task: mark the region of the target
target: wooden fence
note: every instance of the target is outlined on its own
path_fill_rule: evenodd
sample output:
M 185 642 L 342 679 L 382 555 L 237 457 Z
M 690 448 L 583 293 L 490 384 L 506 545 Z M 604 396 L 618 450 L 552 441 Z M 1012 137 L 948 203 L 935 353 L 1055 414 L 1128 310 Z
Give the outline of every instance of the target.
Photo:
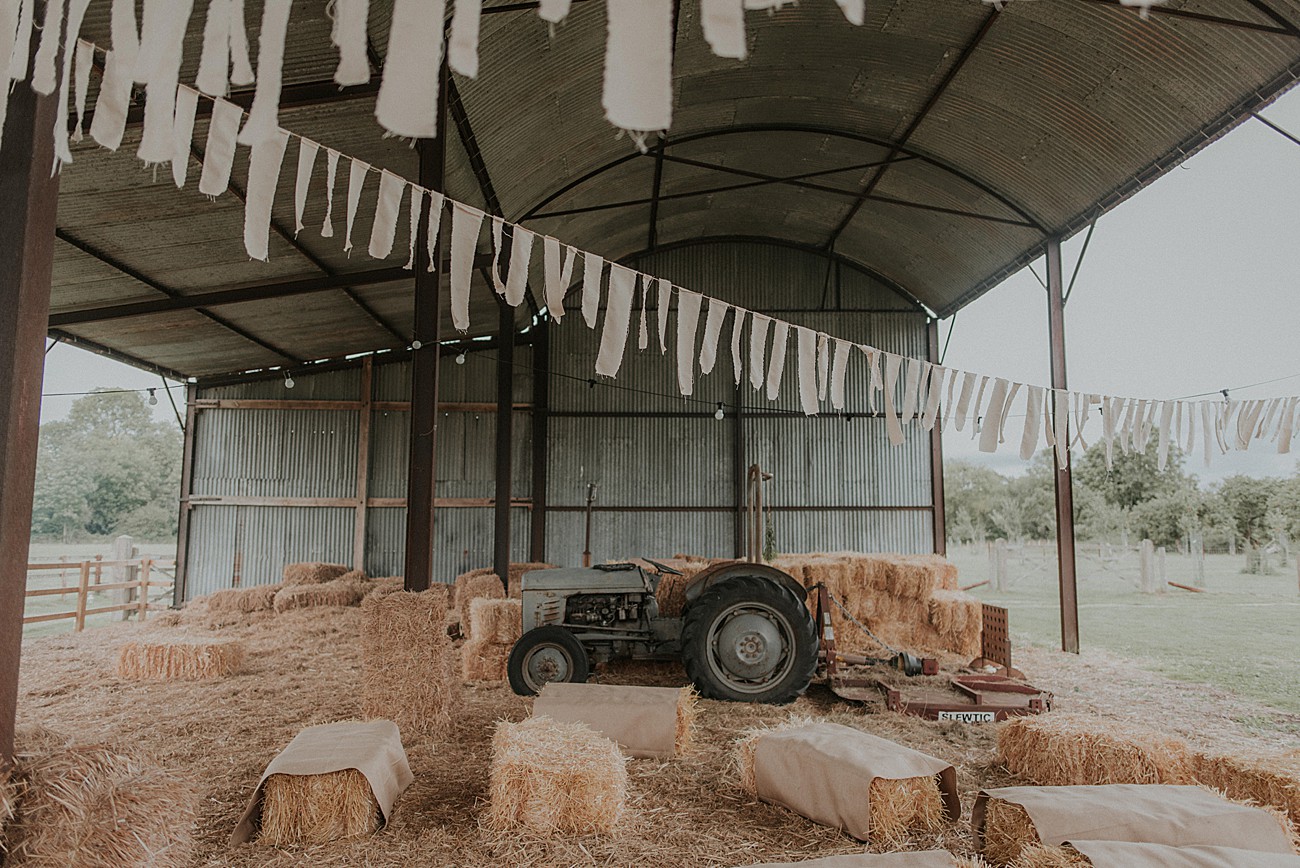
M 78 632 L 83 630 L 88 616 L 113 612 L 134 613 L 139 621 L 146 620 L 150 607 L 149 588 L 171 588 L 174 583 L 175 559 L 138 558 L 129 560 L 104 560 L 98 558 L 78 562 L 28 563 L 28 573 L 47 571 L 63 571 L 60 581 L 66 580 L 66 574 L 76 571 L 77 585 L 61 585 L 50 588 L 28 588 L 26 598 L 75 595 L 75 607 L 70 611 L 50 612 L 25 616 L 23 620 L 24 625 L 74 618 L 74 629 Z M 128 598 L 126 602 L 105 606 L 89 607 L 91 594 L 120 590 Z M 105 583 L 101 581 L 104 568 L 121 570 L 129 580 Z M 130 600 L 129 595 L 133 590 L 137 599 Z M 173 576 L 166 576 L 165 570 L 173 570 Z

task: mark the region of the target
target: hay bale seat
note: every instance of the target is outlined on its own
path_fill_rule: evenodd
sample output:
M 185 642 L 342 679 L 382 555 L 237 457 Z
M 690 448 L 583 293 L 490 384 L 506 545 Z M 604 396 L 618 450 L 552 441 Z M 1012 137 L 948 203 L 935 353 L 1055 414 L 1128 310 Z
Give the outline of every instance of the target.
M 362 601 L 361 643 L 363 660 L 362 709 L 365 717 L 393 720 L 406 738 L 438 738 L 446 732 L 450 724 L 450 705 L 459 692 L 459 684 L 454 671 L 454 656 L 444 623 L 447 610 L 447 592 L 445 588 L 433 588 L 419 593 L 403 591 L 368 597 Z
M 241 668 L 245 655 L 244 645 L 236 640 L 156 635 L 148 638 L 125 643 L 119 651 L 117 670 L 119 677 L 131 680 L 191 681 L 223 678 L 237 673 Z
M 614 741 L 630 756 L 640 758 L 666 758 L 683 754 L 689 749 L 697 708 L 697 696 L 691 687 L 665 688 L 557 682 L 545 685 L 534 702 L 533 715 L 561 722 L 583 723 L 599 734 Z
M 397 727 L 389 720 L 367 722 L 349 721 L 306 727 L 270 762 L 231 838 L 232 845 L 250 841 L 255 833 L 259 843 L 275 846 L 321 844 L 375 833 L 391 813 L 395 800 L 413 779 Z
M 934 832 L 960 817 L 955 768 L 949 763 L 875 736 L 838 724 L 796 721 L 779 727 L 751 732 L 738 743 L 736 755 L 741 787 L 748 793 L 874 845 L 896 848 L 905 844 L 911 832 Z
M 1081 841 L 1059 847 L 1033 846 L 1028 848 L 1011 864 L 1011 868 L 1300 868 L 1300 856 L 1257 852 L 1234 848 L 1198 846 L 1180 847 L 1142 843 L 1101 841 Z
M 285 565 L 283 572 L 283 584 L 287 586 L 293 585 L 320 584 L 338 579 L 351 571 L 350 567 L 340 564 L 332 564 L 317 562 L 304 562 Z
M 1188 752 L 1184 743 L 1154 730 L 1126 723 L 1120 724 L 1093 716 L 1054 712 L 1045 715 L 1016 718 L 1002 725 L 998 734 L 998 756 L 1011 773 L 1035 784 L 1049 786 L 1119 784 L 1165 784 L 1190 782 Z
M 476 639 L 498 644 L 513 645 L 520 637 L 522 630 L 522 606 L 519 600 L 478 597 L 469 601 L 469 614 L 470 634 Z
M 533 717 L 518 723 L 500 722 L 494 734 L 489 787 L 489 805 L 482 821 L 487 829 L 501 833 L 520 827 L 547 834 L 586 834 L 611 832 L 625 813 L 628 781 L 627 761 L 615 743 L 580 723 L 561 723 L 545 717 Z
M 48 730 L 38 728 L 19 731 L 13 775 L 19 792 L 14 818 L 4 827 L 5 866 L 76 866 L 80 868 L 181 868 L 191 862 L 199 793 L 192 782 L 159 767 L 146 758 L 110 743 L 76 744 Z
M 340 607 L 358 606 L 372 588 L 370 582 L 341 578 L 335 580 L 314 584 L 285 585 L 274 597 L 274 609 L 278 613 L 299 609 L 325 606 Z
M 1060 847 L 1065 841 L 1078 845 L 1083 839 L 1155 844 L 1173 847 L 1200 846 L 1225 847 L 1288 855 L 1295 853 L 1295 833 L 1286 817 L 1274 810 L 1231 801 L 1212 791 L 1198 786 L 1149 784 L 1114 784 L 1093 786 L 1012 787 L 980 791 L 970 819 L 986 859 L 996 865 L 1011 865 L 1036 846 Z M 1039 854 L 1040 858 L 1057 857 L 1061 854 Z
M 275 597 L 283 585 L 275 584 L 226 589 L 215 592 L 207 597 L 208 612 L 214 615 L 239 614 L 249 614 L 273 609 Z
M 473 638 L 466 642 L 461 650 L 462 679 L 469 682 L 504 682 L 507 678 L 507 665 L 514 644 L 497 643 L 486 639 Z
M 1300 753 L 1251 756 L 1193 753 L 1189 761 L 1192 775 L 1198 783 L 1224 793 L 1230 798 L 1270 805 L 1286 813 L 1293 824 L 1300 826 Z

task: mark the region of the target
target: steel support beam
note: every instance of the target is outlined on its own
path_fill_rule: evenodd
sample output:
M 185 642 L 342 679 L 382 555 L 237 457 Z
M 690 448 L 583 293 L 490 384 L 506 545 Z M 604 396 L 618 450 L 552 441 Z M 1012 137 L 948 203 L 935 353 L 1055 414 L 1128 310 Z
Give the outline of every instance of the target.
M 197 403 L 198 387 L 192 383 L 186 386 L 186 420 L 183 437 L 183 449 L 180 488 L 175 577 L 173 592 L 173 607 L 180 607 L 185 601 L 187 591 L 191 509 L 190 497 L 192 493 L 195 450 L 194 446 L 197 433 Z
M 9 112 L 0 154 L 0 293 L 0 425 L 0 765 L 6 767 L 13 759 L 18 686 L 40 414 L 46 328 L 52 282 L 55 218 L 57 209 L 58 175 L 51 176 L 50 167 L 55 164 L 51 132 L 58 117 L 56 98 L 37 95 L 23 82 L 11 94 L 0 92 L 0 98 L 9 98 Z
M 1054 462 L 1055 470 L 1054 477 L 1059 575 L 1059 593 L 1063 651 L 1079 653 L 1079 640 L 1073 495 L 1069 453 L 1067 448 L 1064 469 Z M 1053 238 L 1046 243 L 1047 276 L 1049 307 L 1049 331 L 1052 389 L 1064 392 L 1067 388 L 1065 350 L 1063 280 L 1060 238 Z M 1068 433 L 1068 415 L 1065 425 Z M 1053 413 L 1057 409 L 1053 402 Z
M 512 457 L 513 423 L 513 388 L 514 342 L 508 339 L 514 331 L 514 309 L 503 301 L 498 301 L 500 348 L 497 353 L 496 367 L 497 409 L 495 416 L 495 489 L 494 512 L 494 570 L 503 583 L 504 589 L 508 592 L 509 567 L 511 560 L 511 493 L 513 469 Z
M 405 560 L 405 589 L 414 591 L 427 590 L 433 578 L 437 413 L 441 351 L 439 346 L 442 302 L 442 267 L 428 271 L 429 255 L 424 245 L 417 245 L 417 260 L 415 264 L 414 338 L 418 345 L 413 344 Z M 443 116 L 436 137 L 419 142 L 419 184 L 426 189 L 445 192 L 446 144 L 446 124 Z M 440 106 L 446 105 L 448 73 L 445 57 L 440 72 Z M 429 213 L 426 208 L 419 223 L 419 238 L 427 233 Z M 433 261 L 443 262 L 443 230 L 438 240 Z
M 930 432 L 931 493 L 933 508 L 933 549 L 936 554 L 946 555 L 946 507 L 944 477 L 944 462 L 942 440 L 942 421 L 937 415 Z M 939 351 L 938 320 L 930 319 L 927 324 L 927 353 L 928 361 L 935 365 L 939 364 Z
M 532 364 L 534 371 L 532 382 L 532 485 L 531 497 L 533 505 L 530 530 L 530 562 L 546 562 L 546 526 L 548 495 L 548 456 L 549 419 L 550 343 L 551 320 L 542 321 L 533 347 Z
M 1185 19 L 1211 25 L 1288 37 L 1300 36 L 1296 29 L 1256 0 L 1245 0 L 1278 22 L 1277 26 L 1206 14 L 1179 8 L 1167 7 L 1156 4 L 1147 7 L 1145 13 Z M 1120 13 L 1131 15 L 1135 11 L 1118 0 L 1085 0 L 1090 3 L 1115 7 Z

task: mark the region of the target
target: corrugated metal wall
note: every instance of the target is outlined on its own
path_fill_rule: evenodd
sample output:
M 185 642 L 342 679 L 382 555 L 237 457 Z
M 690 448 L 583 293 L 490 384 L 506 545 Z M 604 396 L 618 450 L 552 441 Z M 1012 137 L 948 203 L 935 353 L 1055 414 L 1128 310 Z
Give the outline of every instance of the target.
M 619 378 L 591 383 L 599 335 L 574 315 L 550 331 L 545 558 L 560 564 L 579 564 L 584 546 L 584 503 L 588 481 L 599 485 L 592 544 L 595 559 L 687 552 L 710 556 L 738 555 L 744 467 L 756 462 L 776 476 L 768 489 L 780 551 L 848 549 L 930 551 L 934 543 L 929 440 L 914 436 L 896 449 L 888 445 L 882 420 L 867 411 L 865 364 L 852 367 L 847 392 L 851 417 L 805 418 L 799 413 L 793 335 L 779 401 L 770 403 L 747 384 L 734 385 L 727 323 L 714 371 L 698 379 L 691 401 L 678 395 L 673 340 L 661 356 L 652 308 L 649 349 L 637 351 L 635 325 Z M 296 375 L 293 391 L 277 379 L 199 389 L 195 431 L 186 591 L 187 599 L 225 587 L 276 582 L 285 563 L 307 560 L 353 563 L 363 375 L 360 368 Z M 725 243 L 660 252 L 633 265 L 684 286 L 813 328 L 907 355 L 926 356 L 926 319 L 900 295 L 862 273 L 799 250 L 753 243 Z M 457 502 L 436 509 L 435 574 L 445 580 L 492 561 L 495 413 L 496 367 L 494 351 L 469 352 L 463 365 L 443 358 L 440 401 L 472 406 L 441 413 L 438 432 L 437 497 Z M 364 567 L 372 575 L 400 574 L 404 560 L 409 413 L 392 403 L 409 400 L 410 362 L 380 356 L 372 370 L 365 527 Z M 534 451 L 534 348 L 516 349 L 512 531 L 513 558 L 529 559 Z M 727 408 L 724 421 L 713 418 L 719 401 Z M 310 408 L 266 402 L 320 402 Z

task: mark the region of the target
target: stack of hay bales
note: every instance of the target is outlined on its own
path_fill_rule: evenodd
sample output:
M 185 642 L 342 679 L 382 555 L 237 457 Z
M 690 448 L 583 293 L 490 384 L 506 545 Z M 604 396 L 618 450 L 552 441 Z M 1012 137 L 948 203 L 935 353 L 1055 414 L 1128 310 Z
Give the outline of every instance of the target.
M 120 677 L 131 680 L 187 681 L 217 679 L 237 673 L 242 665 L 246 653 L 243 644 L 237 641 L 181 636 L 165 636 L 160 634 L 149 638 L 126 643 L 120 648 L 117 669 Z
M 470 606 L 475 599 L 501 600 L 506 598 L 505 588 L 499 577 L 490 571 L 474 570 L 463 574 L 457 577 L 451 590 L 451 599 L 456 607 L 462 638 L 473 638 L 470 612 Z
M 522 608 L 519 600 L 478 597 L 472 599 L 469 606 L 470 638 L 462 648 L 462 674 L 466 681 L 497 682 L 506 680 L 507 664 L 511 651 L 521 634 Z
M 14 816 L 4 826 L 5 865 L 76 866 L 83 868 L 123 868 L 146 865 L 156 868 L 180 868 L 190 863 L 199 795 L 193 783 L 157 767 L 148 760 L 110 744 L 75 745 L 46 729 L 19 732 L 13 779 L 17 782 L 17 800 L 8 805 Z
M 628 780 L 627 761 L 617 745 L 580 723 L 560 723 L 545 717 L 533 717 L 519 723 L 499 722 L 494 737 L 489 789 L 490 803 L 482 823 L 492 831 L 505 832 L 518 827 L 551 834 L 583 834 L 611 832 L 625 812 Z
M 277 613 L 298 609 L 323 606 L 346 607 L 357 606 L 374 587 L 362 571 L 345 569 L 340 565 L 314 564 L 294 564 L 286 567 L 283 587 L 275 594 L 273 606 Z
M 450 726 L 450 705 L 458 691 L 459 681 L 453 668 L 453 651 L 444 624 L 448 606 L 446 588 L 432 588 L 419 593 L 401 591 L 367 598 L 362 602 L 363 712 L 368 719 L 381 718 L 395 721 L 405 739 L 441 737 Z
M 1154 730 L 1126 723 L 1118 724 L 1085 715 L 1055 712 L 1045 715 L 1016 718 L 1003 724 L 998 735 L 999 758 L 1013 774 L 1039 785 L 1047 786 L 1186 783 L 1191 781 L 1190 756 L 1185 743 Z

